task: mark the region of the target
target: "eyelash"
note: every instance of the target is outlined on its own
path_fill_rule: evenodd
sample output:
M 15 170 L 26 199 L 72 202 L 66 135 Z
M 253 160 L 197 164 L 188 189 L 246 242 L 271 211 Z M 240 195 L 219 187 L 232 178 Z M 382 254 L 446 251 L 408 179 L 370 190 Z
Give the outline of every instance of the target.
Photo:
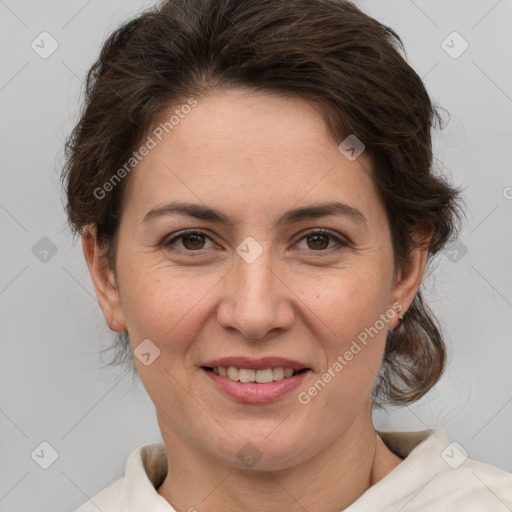
M 318 253 L 330 253 L 333 249 L 338 250 L 342 247 L 347 247 L 350 243 L 341 239 L 328 230 L 321 229 L 317 229 L 304 233 L 297 243 L 309 236 L 321 234 L 327 235 L 333 240 L 338 243 L 338 247 L 316 250 L 310 250 L 311 252 Z M 211 240 L 211 237 L 204 231 L 194 229 L 190 229 L 179 233 L 179 234 L 163 244 L 165 248 L 170 248 L 176 240 L 182 239 L 188 235 L 195 234 L 203 235 Z M 171 249 L 189 253 L 199 253 L 206 249 L 191 250 L 179 248 Z

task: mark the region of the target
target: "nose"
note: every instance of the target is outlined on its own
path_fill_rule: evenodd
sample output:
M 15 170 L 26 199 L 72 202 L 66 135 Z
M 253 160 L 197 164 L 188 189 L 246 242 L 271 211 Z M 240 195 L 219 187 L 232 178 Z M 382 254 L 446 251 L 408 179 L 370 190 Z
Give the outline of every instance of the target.
M 281 266 L 277 264 L 270 251 L 266 250 L 255 260 L 249 263 L 236 254 L 232 269 L 224 279 L 224 287 L 222 293 L 222 300 L 217 311 L 217 322 L 226 329 L 237 329 L 245 339 L 260 340 L 266 337 L 270 332 L 289 329 L 293 324 L 295 317 L 293 305 L 293 283 L 287 283 Z

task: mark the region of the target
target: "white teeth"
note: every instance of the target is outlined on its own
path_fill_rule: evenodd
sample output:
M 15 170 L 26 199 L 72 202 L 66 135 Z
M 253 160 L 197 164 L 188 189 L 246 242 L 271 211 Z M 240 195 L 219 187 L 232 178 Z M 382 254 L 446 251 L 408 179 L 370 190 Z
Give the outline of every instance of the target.
M 239 372 L 238 368 L 234 367 L 228 367 L 227 370 L 227 377 L 232 380 L 236 381 L 240 380 L 238 378 L 239 376 Z
M 256 371 L 253 369 L 244 369 L 240 368 L 238 371 L 238 380 L 241 382 L 255 382 L 256 380 Z
M 229 378 L 230 380 L 243 382 L 246 383 L 268 383 L 281 380 L 286 377 L 290 377 L 294 374 L 294 370 L 291 368 L 286 368 L 280 367 L 255 370 L 254 369 L 250 369 L 231 367 L 218 367 L 211 370 L 218 375 Z
M 255 372 L 255 378 L 256 382 L 261 383 L 268 383 L 273 381 L 273 370 L 269 368 L 268 369 L 264 369 L 258 370 Z
M 273 376 L 273 380 L 282 380 L 285 376 L 285 369 L 280 367 L 281 368 L 275 368 L 272 370 Z M 293 374 L 293 369 L 292 372 Z

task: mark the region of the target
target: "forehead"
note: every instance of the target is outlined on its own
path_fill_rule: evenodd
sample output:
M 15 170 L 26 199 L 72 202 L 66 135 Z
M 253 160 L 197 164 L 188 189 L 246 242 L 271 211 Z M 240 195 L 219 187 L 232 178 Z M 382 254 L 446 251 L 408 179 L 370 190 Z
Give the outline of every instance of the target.
M 257 203 L 270 208 L 281 204 L 286 207 L 299 201 L 341 200 L 358 203 L 375 200 L 376 191 L 369 175 L 371 162 L 364 153 L 352 162 L 343 154 L 328 132 L 319 108 L 312 103 L 298 98 L 282 97 L 261 92 L 238 90 L 216 91 L 199 99 L 191 109 L 174 105 L 166 119 L 149 134 L 155 145 L 133 170 L 127 195 L 138 197 L 138 203 L 145 206 L 185 197 L 205 202 L 222 204 L 228 201 L 235 207 L 242 207 Z
M 319 109 L 315 104 L 296 97 L 284 97 L 264 92 L 241 89 L 229 89 L 225 91 L 213 91 L 195 101 L 197 105 L 179 116 L 171 114 L 185 111 L 185 103 L 173 106 L 171 111 L 160 125 L 164 132 L 157 153 L 161 154 L 166 153 L 172 158 L 188 157 L 201 158 L 215 157 L 246 161 L 256 158 L 265 159 L 269 166 L 272 162 L 282 162 L 284 156 L 288 163 L 303 158 L 309 151 L 308 147 L 332 145 Z M 173 126 L 165 125 L 165 120 L 173 119 Z

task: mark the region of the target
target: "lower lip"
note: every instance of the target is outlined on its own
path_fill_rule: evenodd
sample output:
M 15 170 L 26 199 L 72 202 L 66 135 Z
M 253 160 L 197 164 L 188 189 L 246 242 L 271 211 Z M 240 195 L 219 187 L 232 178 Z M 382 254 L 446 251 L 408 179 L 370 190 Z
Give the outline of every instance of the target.
M 310 373 L 310 369 L 293 376 L 269 383 L 244 383 L 227 378 L 216 374 L 203 368 L 201 369 L 214 383 L 220 390 L 231 397 L 243 402 L 256 403 L 262 403 L 271 402 L 277 400 L 299 386 L 305 378 Z

